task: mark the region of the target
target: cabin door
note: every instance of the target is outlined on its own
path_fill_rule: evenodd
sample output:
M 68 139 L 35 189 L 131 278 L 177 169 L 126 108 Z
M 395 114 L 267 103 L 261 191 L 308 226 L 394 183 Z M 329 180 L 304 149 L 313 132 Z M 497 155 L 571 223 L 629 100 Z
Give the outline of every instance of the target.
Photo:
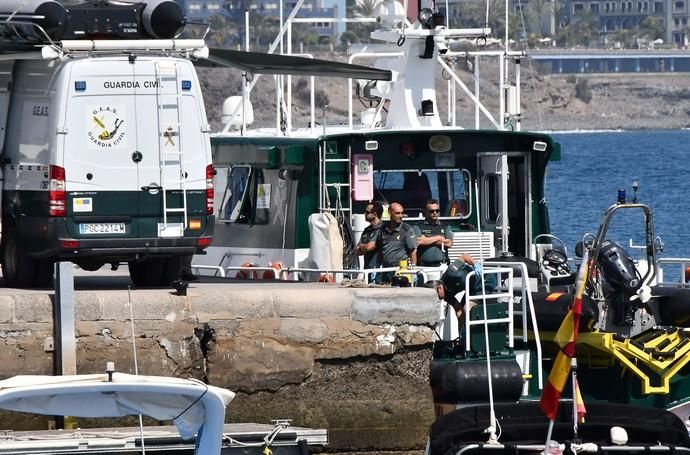
M 479 183 L 480 205 L 478 213 L 483 230 L 493 231 L 495 236 L 498 253 L 510 253 L 515 256 L 526 256 L 529 235 L 531 228 L 530 206 L 529 201 L 528 156 L 520 153 L 487 153 L 479 155 Z

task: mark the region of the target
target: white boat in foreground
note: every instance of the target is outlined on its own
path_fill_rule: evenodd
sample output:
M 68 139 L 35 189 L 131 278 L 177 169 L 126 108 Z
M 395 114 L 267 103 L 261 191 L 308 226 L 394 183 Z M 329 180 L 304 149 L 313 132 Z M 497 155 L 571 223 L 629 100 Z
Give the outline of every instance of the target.
M 327 445 L 326 431 L 291 427 L 287 421 L 277 421 L 274 425 L 248 424 L 225 424 L 225 408 L 236 395 L 231 391 L 205 384 L 199 380 L 149 376 L 138 376 L 120 373 L 65 376 L 41 376 L 23 375 L 0 381 L 0 409 L 52 416 L 71 416 L 81 418 L 106 418 L 144 415 L 160 421 L 172 421 L 175 427 L 152 427 L 6 432 L 0 440 L 0 454 L 86 453 L 91 454 L 122 453 L 143 453 L 147 450 L 160 454 L 179 454 L 188 453 L 210 455 L 231 453 L 241 448 L 242 453 L 273 453 L 277 454 L 305 453 L 309 445 Z

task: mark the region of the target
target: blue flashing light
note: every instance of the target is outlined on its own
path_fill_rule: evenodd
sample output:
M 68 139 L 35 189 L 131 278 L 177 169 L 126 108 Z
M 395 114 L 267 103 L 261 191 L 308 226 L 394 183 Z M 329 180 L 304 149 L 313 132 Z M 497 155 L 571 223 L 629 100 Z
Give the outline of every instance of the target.
M 75 81 L 75 91 L 85 91 L 86 89 L 86 81 Z
M 189 80 L 182 80 L 181 83 L 182 90 L 191 90 L 192 86 L 192 82 Z
M 626 202 L 626 193 L 625 189 L 618 189 L 617 194 L 617 200 L 618 204 L 625 204 Z

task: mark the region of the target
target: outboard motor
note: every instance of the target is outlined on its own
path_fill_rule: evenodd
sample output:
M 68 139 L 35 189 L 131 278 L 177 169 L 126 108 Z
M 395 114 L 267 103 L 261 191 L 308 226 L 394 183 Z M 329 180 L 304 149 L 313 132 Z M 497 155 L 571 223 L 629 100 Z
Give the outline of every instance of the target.
M 598 262 L 601 268 L 602 273 L 607 281 L 615 290 L 624 292 L 629 295 L 634 295 L 640 285 L 640 283 L 635 266 L 627 251 L 616 242 L 608 240 L 604 240 L 600 249 L 598 257 Z
M 598 256 L 598 263 L 603 277 L 609 288 L 606 299 L 613 311 L 613 321 L 615 325 L 632 326 L 634 317 L 634 309 L 629 298 L 634 295 L 641 284 L 633 261 L 626 250 L 617 242 L 606 240 L 602 244 Z

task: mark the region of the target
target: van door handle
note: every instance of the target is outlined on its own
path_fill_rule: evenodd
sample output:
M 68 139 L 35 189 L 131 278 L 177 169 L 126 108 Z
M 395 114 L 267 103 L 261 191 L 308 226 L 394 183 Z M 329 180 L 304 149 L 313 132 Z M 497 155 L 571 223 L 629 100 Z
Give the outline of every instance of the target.
M 152 185 L 143 186 L 140 188 L 144 191 L 159 191 L 163 189 L 163 187 L 159 185 L 155 184 L 150 184 Z

